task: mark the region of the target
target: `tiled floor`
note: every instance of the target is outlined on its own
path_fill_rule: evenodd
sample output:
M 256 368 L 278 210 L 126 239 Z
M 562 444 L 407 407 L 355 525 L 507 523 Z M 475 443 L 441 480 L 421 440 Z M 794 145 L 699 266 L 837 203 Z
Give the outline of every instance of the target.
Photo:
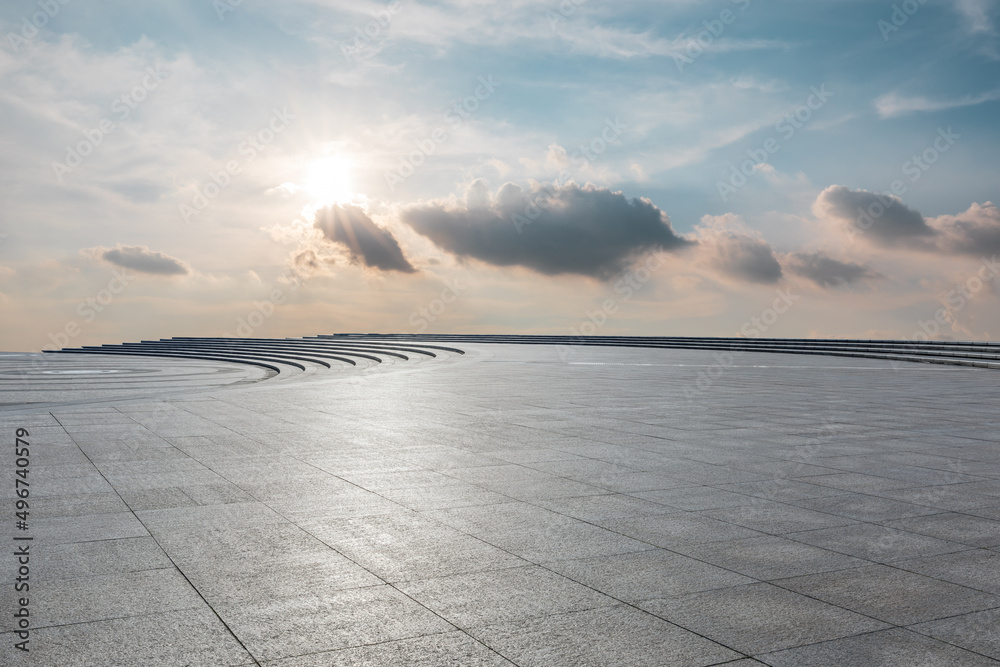
M 21 413 L 9 404 L 0 413 L 0 431 L 9 443 L 17 426 L 31 432 L 31 654 L 13 650 L 13 557 L 0 556 L 0 662 L 5 665 L 269 665 L 284 667 L 371 665 L 569 666 L 642 665 L 956 665 L 1000 665 L 1000 416 L 1000 375 L 996 371 L 837 358 L 744 354 L 735 366 L 721 367 L 711 352 L 594 348 L 466 344 L 467 355 L 253 383 L 261 374 L 229 371 L 215 380 L 210 362 L 170 362 L 164 393 L 148 382 L 137 400 L 97 392 L 67 393 L 44 409 Z M 14 498 L 11 457 L 3 465 L 0 498 Z M 0 538 L 11 545 L 13 512 L 0 523 Z M 161 361 L 112 359 L 134 371 Z

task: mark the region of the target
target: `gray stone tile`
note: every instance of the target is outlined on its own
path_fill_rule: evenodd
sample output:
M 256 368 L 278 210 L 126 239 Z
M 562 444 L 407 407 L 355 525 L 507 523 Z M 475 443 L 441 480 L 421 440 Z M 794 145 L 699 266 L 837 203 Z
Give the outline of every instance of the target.
M 826 474 L 805 477 L 803 480 L 815 485 L 827 486 L 839 490 L 861 493 L 868 493 L 912 487 L 913 485 L 909 482 L 864 474 L 860 472 L 842 472 L 844 473 Z
M 427 469 L 443 471 L 454 468 L 478 467 L 498 465 L 505 465 L 511 462 L 495 456 L 475 453 L 466 451 L 457 447 L 445 446 L 424 446 L 422 447 L 413 447 L 395 450 L 394 455 L 401 460 Z
M 151 537 L 121 539 L 46 545 L 37 551 L 32 562 L 32 576 L 41 579 L 63 579 L 134 572 L 174 567 L 171 561 Z
M 425 513 L 430 517 L 530 561 L 537 562 L 561 559 L 594 557 L 648 550 L 650 545 L 612 531 L 560 514 L 526 504 L 514 503 L 494 506 L 462 508 Z
M 455 481 L 448 483 L 407 488 L 392 488 L 379 491 L 380 495 L 393 502 L 413 510 L 420 511 L 498 504 L 511 501 L 508 497 L 471 484 Z
M 154 535 L 180 531 L 201 532 L 216 529 L 220 530 L 285 523 L 286 519 L 265 504 L 255 502 L 150 510 L 137 512 L 143 523 Z
M 37 628 L 105 620 L 204 607 L 204 602 L 175 568 L 68 579 L 44 579 L 32 583 L 31 591 L 33 627 Z M 5 587 L 0 593 L 5 609 L 13 609 L 14 592 L 12 587 Z M 14 630 L 12 616 L 4 614 L 0 629 L 7 631 Z
M 640 606 L 656 615 L 691 631 L 749 655 L 755 655 L 886 628 L 886 624 L 770 584 L 760 583 L 722 589 L 678 597 L 643 602 Z
M 634 493 L 636 497 L 663 504 L 676 509 L 690 511 L 723 508 L 744 505 L 750 502 L 746 495 L 706 486 L 690 486 L 680 488 Z
M 729 485 L 723 487 L 725 490 L 758 498 L 780 502 L 786 502 L 812 498 L 826 497 L 840 494 L 842 491 L 825 486 L 808 483 L 807 481 L 784 479 L 770 479 L 763 481 Z
M 196 506 L 198 503 L 180 488 L 176 487 L 139 489 L 120 492 L 121 498 L 131 510 L 135 512 L 149 510 L 188 507 Z
M 1000 506 L 996 507 L 987 507 L 964 510 L 964 513 L 997 521 L 1000 521 Z
M 32 497 L 30 504 L 30 516 L 35 519 L 80 516 L 95 514 L 108 514 L 128 512 L 129 508 L 116 492 L 76 495 L 52 495 L 40 497 Z
M 760 580 L 769 580 L 843 569 L 864 565 L 866 561 L 804 544 L 778 536 L 763 535 L 752 538 L 708 543 L 679 547 L 679 551 L 690 556 Z
M 628 517 L 664 514 L 675 512 L 675 509 L 641 498 L 620 494 L 607 494 L 603 495 L 550 499 L 537 501 L 537 505 L 555 512 L 588 522 L 598 523 Z
M 776 585 L 897 625 L 907 625 L 999 606 L 999 597 L 947 582 L 883 565 L 872 565 L 853 569 L 810 575 L 776 581 Z
M 614 664 L 636 667 L 694 667 L 717 664 L 740 657 L 738 653 L 695 634 L 630 607 L 617 606 L 548 616 L 518 622 L 475 628 L 469 632 L 522 667 L 601 667 Z
M 91 515 L 47 518 L 35 520 L 31 523 L 34 539 L 50 544 L 66 544 L 70 543 L 121 539 L 135 537 L 148 537 L 149 533 L 140 521 L 130 512 L 120 512 Z
M 416 667 L 437 667 L 443 665 L 453 665 L 465 667 L 512 667 L 513 664 L 463 632 L 450 632 L 409 639 L 386 642 L 370 646 L 365 646 L 263 663 L 268 667 L 354 667 L 384 665 L 406 665 Z
M 970 515 L 953 513 L 940 513 L 932 515 L 900 520 L 886 523 L 890 526 L 911 532 L 971 546 L 988 547 L 1000 545 L 1000 522 Z
M 545 567 L 594 589 L 623 601 L 633 603 L 644 600 L 673 596 L 753 582 L 750 578 L 694 559 L 659 549 L 607 557 L 545 563 Z
M 382 580 L 296 526 L 284 524 L 254 528 L 210 531 L 206 533 L 189 533 L 163 538 L 162 543 L 180 568 L 206 599 L 213 603 L 232 605 L 256 603 L 278 598 L 296 597 L 380 584 Z
M 522 466 L 507 465 L 475 468 L 460 468 L 449 471 L 449 475 L 462 481 L 520 500 L 537 500 L 551 498 L 602 494 L 606 492 L 601 488 L 549 474 Z
M 401 584 L 399 589 L 463 630 L 473 626 L 501 623 L 571 611 L 610 606 L 616 602 L 605 595 L 541 567 L 531 566 L 453 576 Z
M 117 667 L 172 667 L 176 665 L 189 665 L 193 667 L 233 667 L 256 664 L 252 658 L 212 612 L 207 607 L 143 616 L 35 629 L 32 633 L 29 655 L 17 651 L 8 653 L 11 666 L 57 665 L 61 667 L 93 667 L 97 665 L 113 665 Z M 13 635 L 3 634 L 0 638 L 5 649 L 13 644 Z
M 429 470 L 418 469 L 386 472 L 363 472 L 353 471 L 340 474 L 343 479 L 364 489 L 381 494 L 388 490 L 404 490 L 417 488 L 441 486 L 453 482 L 452 478 L 441 473 Z
M 942 619 L 912 626 L 911 630 L 1000 661 L 1000 609 L 993 609 L 984 611 Z
M 330 593 L 320 596 L 312 595 L 295 598 L 281 598 L 260 603 L 217 607 L 216 611 L 255 657 L 263 661 L 285 658 L 450 631 L 454 627 L 391 587 L 384 585 Z
M 314 495 L 295 497 L 291 496 L 276 500 L 268 500 L 267 507 L 292 521 L 329 521 L 397 513 L 404 509 L 403 505 L 380 495 L 354 487 L 323 495 Z
M 700 512 L 703 516 L 743 526 L 764 533 L 779 535 L 795 532 L 842 526 L 852 523 L 851 519 L 781 503 L 758 499 L 756 501 L 743 506 Z
M 632 473 L 612 474 L 604 476 L 599 487 L 605 491 L 633 494 L 648 491 L 682 488 L 693 486 L 698 483 L 693 480 L 685 480 L 666 474 L 655 472 L 630 472 Z
M 866 522 L 887 522 L 908 517 L 932 514 L 938 511 L 925 506 L 908 503 L 867 495 L 851 493 L 832 497 L 797 500 L 795 504 L 801 507 Z
M 885 563 L 920 556 L 948 553 L 969 549 L 965 545 L 916 534 L 888 527 L 871 524 L 860 523 L 835 528 L 794 533 L 785 536 L 790 539 L 844 554 L 876 562 Z
M 399 513 L 323 522 L 302 522 L 304 528 L 327 544 L 387 581 L 394 582 L 445 576 L 447 575 L 526 565 L 525 561 L 488 543 L 412 512 Z
M 663 548 L 672 549 L 686 545 L 759 536 L 760 532 L 741 527 L 736 525 L 693 513 L 673 513 L 668 514 L 627 519 L 610 520 L 604 524 L 625 535 Z
M 773 667 L 831 667 L 843 665 L 863 665 L 867 667 L 896 667 L 900 665 L 933 665 L 937 667 L 985 667 L 997 664 L 993 660 L 900 628 L 860 635 L 764 655 L 759 657 Z
M 971 549 L 965 551 L 921 558 L 897 561 L 894 566 L 899 568 L 1000 596 L 1000 553 L 991 550 Z

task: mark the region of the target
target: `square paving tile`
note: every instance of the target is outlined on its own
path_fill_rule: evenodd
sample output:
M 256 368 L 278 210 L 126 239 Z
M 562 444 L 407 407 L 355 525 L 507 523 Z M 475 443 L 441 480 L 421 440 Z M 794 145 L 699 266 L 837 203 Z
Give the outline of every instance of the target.
M 450 631 L 453 627 L 426 609 L 389 586 L 378 586 L 330 593 L 320 596 L 311 595 L 294 598 L 281 598 L 255 604 L 221 605 L 215 610 L 255 657 L 264 661 L 296 656 Z
M 996 661 L 904 629 L 892 629 L 812 645 L 764 655 L 759 657 L 773 667 L 831 667 L 845 665 L 872 667 L 895 667 L 903 665 L 932 665 L 936 667 L 981 667 L 996 666 Z
M 640 492 L 633 494 L 637 497 L 665 505 L 677 509 L 690 511 L 731 507 L 747 504 L 749 501 L 746 495 L 706 486 L 693 486 L 674 489 Z
M 470 632 L 483 642 L 522 667 L 604 667 L 608 665 L 628 665 L 632 667 L 695 667 L 720 664 L 740 657 L 738 653 L 695 634 L 630 607 L 616 606 L 573 613 L 546 616 L 519 622 L 474 628 Z
M 620 519 L 603 522 L 609 527 L 625 535 L 663 548 L 672 549 L 686 545 L 759 536 L 760 532 L 698 514 L 685 512 L 626 519 Z
M 423 513 L 427 516 L 532 562 L 540 562 L 560 559 L 602 556 L 648 550 L 651 545 L 625 535 L 551 511 L 521 503 L 481 507 L 473 507 Z M 622 523 L 620 519 L 609 519 L 615 525 Z
M 919 573 L 930 577 L 947 581 L 1000 596 L 1000 553 L 991 550 L 969 549 L 969 550 L 941 555 L 898 561 L 893 565 L 902 569 Z
M 882 565 L 872 565 L 853 569 L 810 575 L 776 581 L 776 585 L 897 625 L 907 625 L 1000 606 L 1000 597 L 925 576 Z
M 410 639 L 386 642 L 378 644 L 273 661 L 264 664 L 268 667 L 344 667 L 405 665 L 415 667 L 438 667 L 444 665 L 452 665 L 464 667 L 514 667 L 512 663 L 468 635 L 460 632 L 449 632 Z
M 767 583 L 759 583 L 640 603 L 641 608 L 691 631 L 749 655 L 755 655 L 886 628 L 887 624 Z
M 951 513 L 939 513 L 928 516 L 924 516 L 890 522 L 887 525 L 911 532 L 972 546 L 991 547 L 1000 545 L 1000 521 L 965 514 Z
M 947 618 L 911 626 L 911 630 L 969 650 L 1000 661 L 1000 608 Z
M 387 581 L 394 582 L 431 578 L 462 573 L 521 566 L 527 564 L 524 560 L 484 541 L 412 512 L 399 513 L 322 522 L 308 521 L 302 524 L 305 529 L 331 547 Z
M 884 522 L 908 517 L 934 514 L 937 510 L 924 506 L 860 494 L 851 493 L 832 497 L 796 500 L 798 506 L 866 522 Z
M 520 620 L 537 616 L 614 605 L 615 601 L 603 594 L 546 569 L 532 566 L 462 575 L 401 584 L 398 588 L 460 628 Z
M 32 576 L 41 579 L 63 579 L 125 573 L 157 569 L 172 568 L 173 564 L 151 537 L 138 537 L 112 540 L 105 540 L 45 546 L 37 552 L 32 562 Z
M 4 665 L 23 667 L 51 666 L 67 667 L 94 667 L 98 665 L 121 667 L 140 667 L 177 665 L 239 667 L 257 664 L 208 607 L 194 609 L 158 614 L 34 629 L 28 654 L 16 650 L 3 654 L 11 660 Z M 0 634 L 5 649 L 13 644 L 13 635 Z
M 968 549 L 968 546 L 879 525 L 860 523 L 829 529 L 792 533 L 786 536 L 790 539 L 833 551 L 877 562 L 886 563 L 917 556 L 949 553 Z
M 851 519 L 795 506 L 761 499 L 753 501 L 742 506 L 702 512 L 704 516 L 739 525 L 764 533 L 779 535 L 801 531 L 841 526 L 851 523 Z
M 598 495 L 542 500 L 537 502 L 538 506 L 588 522 L 599 523 L 630 517 L 671 513 L 678 510 L 655 502 L 631 495 L 615 494 Z
M 203 607 L 205 602 L 175 568 L 128 572 L 129 573 L 32 582 L 32 621 L 35 628 L 99 621 Z M 13 610 L 15 597 L 13 587 L 6 587 L 0 593 L 5 608 Z M 13 614 L 4 614 L 0 623 L 0 630 L 9 631 L 15 630 Z
M 760 580 L 770 580 L 812 573 L 844 569 L 864 565 L 866 561 L 804 544 L 778 536 L 762 535 L 757 537 L 679 547 L 679 551 L 693 557 Z
M 672 596 L 754 582 L 750 578 L 688 557 L 659 549 L 649 551 L 598 558 L 549 562 L 545 566 L 571 579 L 623 601 L 631 603 L 656 598 Z

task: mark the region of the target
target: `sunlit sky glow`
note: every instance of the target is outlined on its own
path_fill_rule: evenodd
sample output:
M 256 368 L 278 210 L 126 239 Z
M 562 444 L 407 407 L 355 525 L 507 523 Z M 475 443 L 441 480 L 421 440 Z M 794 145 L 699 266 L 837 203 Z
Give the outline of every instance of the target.
M 784 1 L 410 0 L 388 3 L 353 0 L 102 2 L 11 2 L 0 5 L 0 306 L 0 349 L 25 350 L 186 335 L 296 336 L 344 331 L 582 333 L 650 335 L 747 335 L 747 324 L 782 297 L 792 304 L 762 336 L 999 338 L 1000 170 L 1000 5 L 989 0 L 936 0 L 902 3 L 843 0 Z

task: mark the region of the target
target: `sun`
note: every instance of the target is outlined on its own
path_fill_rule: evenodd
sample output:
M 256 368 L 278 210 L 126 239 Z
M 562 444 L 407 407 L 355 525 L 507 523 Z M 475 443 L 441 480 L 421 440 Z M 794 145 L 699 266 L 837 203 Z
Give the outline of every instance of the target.
M 353 167 L 349 160 L 340 156 L 329 156 L 318 159 L 311 163 L 306 173 L 302 188 L 318 201 L 315 202 L 325 205 L 350 202 L 354 195 L 351 179 Z

